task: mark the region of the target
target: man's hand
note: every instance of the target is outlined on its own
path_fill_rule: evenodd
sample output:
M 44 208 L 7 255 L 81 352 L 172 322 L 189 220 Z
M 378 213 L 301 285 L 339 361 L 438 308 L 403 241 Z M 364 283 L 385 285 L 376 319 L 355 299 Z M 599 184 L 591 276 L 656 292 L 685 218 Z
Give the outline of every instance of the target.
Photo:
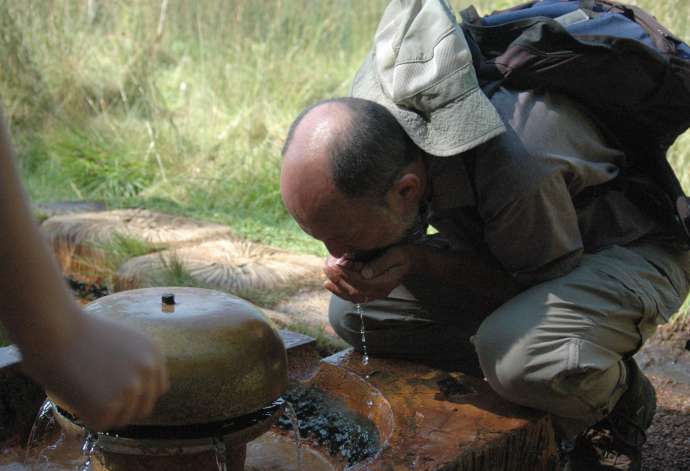
M 324 270 L 328 280 L 324 283 L 324 287 L 339 297 L 355 303 L 363 303 L 384 298 L 397 286 L 401 284 L 404 277 L 410 273 L 412 265 L 411 252 L 407 245 L 399 245 L 390 248 L 377 258 L 367 262 L 358 262 L 342 258 L 337 259 L 331 256 L 327 258 Z
M 69 342 L 41 352 L 51 358 L 42 358 L 36 363 L 26 365 L 29 374 L 36 377 L 57 400 L 75 412 L 83 423 L 93 431 L 102 431 L 119 427 L 150 414 L 158 397 L 168 389 L 168 380 L 163 356 L 158 348 L 148 337 L 124 325 L 89 315 L 82 315 Z

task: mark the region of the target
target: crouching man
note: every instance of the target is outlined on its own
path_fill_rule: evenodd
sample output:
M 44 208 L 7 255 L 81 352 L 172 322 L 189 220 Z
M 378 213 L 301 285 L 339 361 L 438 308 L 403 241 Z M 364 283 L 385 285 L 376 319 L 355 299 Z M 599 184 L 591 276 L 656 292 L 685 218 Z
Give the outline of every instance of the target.
M 647 338 L 681 306 L 690 287 L 690 253 L 675 245 L 668 229 L 621 193 L 614 190 L 583 199 L 587 189 L 615 179 L 625 162 L 625 153 L 607 143 L 599 129 L 575 103 L 552 92 L 498 90 L 489 101 L 478 87 L 469 50 L 443 1 L 393 2 L 387 9 L 376 36 L 374 48 L 355 78 L 351 97 L 327 100 L 309 107 L 292 123 L 283 151 L 281 190 L 286 208 L 305 232 L 324 243 L 328 251 L 326 288 L 333 292 L 329 316 L 335 331 L 357 349 L 361 349 L 361 320 L 354 303 L 362 304 L 368 354 L 407 359 L 465 371 L 481 371 L 493 389 L 507 400 L 552 413 L 560 435 L 575 445 L 566 459 L 568 469 L 595 469 L 598 462 L 624 469 L 640 469 L 640 448 L 655 411 L 655 390 L 631 358 Z M 428 235 L 429 224 L 438 232 Z

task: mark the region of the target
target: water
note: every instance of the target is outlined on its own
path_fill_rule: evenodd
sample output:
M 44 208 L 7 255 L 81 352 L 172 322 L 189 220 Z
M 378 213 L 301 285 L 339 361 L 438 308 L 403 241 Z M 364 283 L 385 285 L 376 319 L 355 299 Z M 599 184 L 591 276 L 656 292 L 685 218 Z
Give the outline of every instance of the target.
M 362 364 L 366 366 L 369 362 L 369 358 L 366 344 L 365 327 L 364 314 L 364 310 L 358 302 L 354 307 L 355 309 L 355 313 L 359 315 L 360 319 L 360 328 L 362 351 Z
M 299 420 L 292 404 L 287 401 L 285 409 L 284 415 L 290 420 L 294 434 L 296 444 L 297 452 L 297 471 L 302 471 L 303 468 L 304 456 L 301 437 L 299 429 Z
M 285 396 L 286 402 L 292 405 L 298 421 L 285 414 L 278 418 L 277 426 L 285 430 L 299 429 L 301 439 L 312 445 L 317 445 L 320 450 L 325 450 L 333 456 L 342 458 L 352 465 L 363 461 L 374 455 L 379 450 L 379 439 L 378 432 L 371 422 L 351 411 L 342 400 L 331 397 L 319 389 L 303 385 L 291 387 Z M 310 467 L 305 465 L 303 469 L 307 471 L 311 471 Z M 310 448 L 303 446 L 306 451 Z
M 219 438 L 214 438 L 214 444 L 215 458 L 218 471 L 227 471 L 227 451 L 226 446 L 223 440 Z
M 53 414 L 54 404 L 51 400 L 46 400 L 41 407 L 32 426 L 26 447 L 24 462 L 28 468 L 35 467 L 47 462 L 47 458 L 45 455 L 46 448 L 42 444 L 53 432 L 55 420 Z
M 78 466 L 78 471 L 89 471 L 91 467 L 91 458 L 96 446 L 97 440 L 97 435 L 91 432 L 87 431 L 85 434 L 83 442 L 81 448 L 81 452 L 83 457 L 83 461 L 79 467 Z

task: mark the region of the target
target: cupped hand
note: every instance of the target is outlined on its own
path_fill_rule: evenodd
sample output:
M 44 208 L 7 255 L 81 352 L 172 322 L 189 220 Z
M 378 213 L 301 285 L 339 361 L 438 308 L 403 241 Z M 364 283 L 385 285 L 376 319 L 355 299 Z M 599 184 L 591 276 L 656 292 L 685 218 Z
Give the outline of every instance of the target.
M 148 337 L 133 329 L 121 324 L 93 316 L 82 315 L 68 344 L 57 347 L 50 367 L 39 373 L 39 379 L 51 395 L 60 403 L 69 407 L 88 428 L 95 431 L 102 431 L 120 427 L 150 414 L 157 400 L 169 387 L 166 367 L 161 351 Z
M 411 269 L 411 254 L 406 245 L 399 245 L 388 248 L 381 256 L 367 262 L 357 262 L 341 258 L 337 259 L 331 256 L 327 258 L 324 269 L 327 279 L 323 286 L 337 296 L 355 303 L 364 303 L 387 297 L 394 288 L 401 284 L 404 277 L 408 275 Z

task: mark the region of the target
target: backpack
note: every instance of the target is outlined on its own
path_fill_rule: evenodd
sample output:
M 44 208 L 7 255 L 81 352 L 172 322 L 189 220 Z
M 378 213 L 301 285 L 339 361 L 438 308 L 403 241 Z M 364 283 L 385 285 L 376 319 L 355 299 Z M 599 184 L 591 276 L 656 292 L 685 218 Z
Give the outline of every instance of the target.
M 687 197 L 666 157 L 668 148 L 690 125 L 690 47 L 675 36 L 651 15 L 640 8 L 608 0 L 543 0 L 528 3 L 480 17 L 473 6 L 461 11 L 461 26 L 473 56 L 474 66 L 482 89 L 489 97 L 501 86 L 519 90 L 544 88 L 561 92 L 582 104 L 610 140 L 625 152 L 628 160 L 618 177 L 611 182 L 591 188 L 575 198 L 576 207 L 606 191 L 619 190 L 661 219 L 685 248 L 690 248 L 690 210 Z

